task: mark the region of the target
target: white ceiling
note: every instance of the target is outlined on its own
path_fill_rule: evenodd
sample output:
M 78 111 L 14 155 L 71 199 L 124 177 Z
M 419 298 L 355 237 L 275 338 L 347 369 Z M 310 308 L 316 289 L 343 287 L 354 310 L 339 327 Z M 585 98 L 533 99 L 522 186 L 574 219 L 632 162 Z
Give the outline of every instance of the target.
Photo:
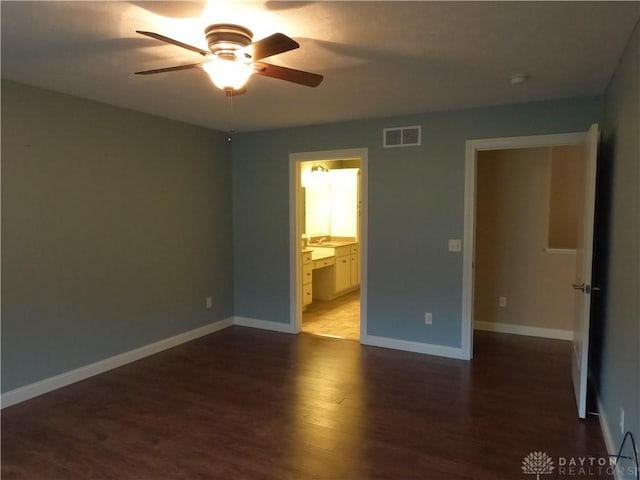
M 640 14 L 640 2 L 409 2 L 387 1 L 366 2 L 216 1 L 207 6 L 206 2 L 21 2 L 1 2 L 2 78 L 221 130 L 249 131 L 450 109 L 602 94 Z M 259 76 L 251 78 L 247 93 L 233 98 L 231 105 L 200 68 L 148 76 L 133 75 L 134 71 L 202 61 L 198 54 L 136 34 L 134 30 L 149 30 L 207 49 L 202 29 L 210 23 L 240 23 L 254 31 L 254 41 L 280 30 L 298 41 L 302 48 L 266 59 L 270 62 L 325 75 L 325 80 L 317 89 Z M 509 85 L 510 74 L 529 73 L 530 81 L 518 86 Z

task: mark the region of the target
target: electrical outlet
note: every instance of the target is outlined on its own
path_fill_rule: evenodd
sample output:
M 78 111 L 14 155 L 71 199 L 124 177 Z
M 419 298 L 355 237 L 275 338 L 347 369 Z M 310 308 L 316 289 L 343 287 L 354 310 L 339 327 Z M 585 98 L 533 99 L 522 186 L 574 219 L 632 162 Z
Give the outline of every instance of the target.
M 425 315 L 425 324 L 427 325 L 431 325 L 432 323 L 432 313 L 426 312 Z
M 625 432 L 625 413 L 623 407 L 620 407 L 620 424 L 621 434 L 624 434 Z
M 502 307 L 506 307 L 507 305 L 507 298 L 503 296 L 499 297 L 499 306 Z
M 461 252 L 462 248 L 462 241 L 459 239 L 449 239 L 448 242 L 448 251 L 451 252 Z
M 206 297 L 206 307 L 207 309 L 211 309 L 213 306 L 213 298 L 211 297 Z

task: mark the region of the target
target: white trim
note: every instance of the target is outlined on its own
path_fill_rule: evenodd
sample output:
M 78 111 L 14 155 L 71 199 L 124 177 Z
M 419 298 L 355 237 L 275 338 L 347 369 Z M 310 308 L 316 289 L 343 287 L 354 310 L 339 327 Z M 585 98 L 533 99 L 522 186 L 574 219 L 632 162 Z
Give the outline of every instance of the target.
M 464 353 L 461 348 L 452 347 L 418 342 L 368 335 L 361 335 L 361 344 L 366 345 L 387 348 L 425 354 L 457 359 L 464 359 Z
M 586 132 L 575 132 L 571 133 L 509 137 L 507 137 L 468 140 L 466 144 L 470 144 L 478 151 L 513 149 L 530 148 L 566 146 L 575 145 L 579 145 L 583 143 L 586 137 Z
M 587 136 L 586 132 L 497 138 L 467 140 L 465 147 L 465 180 L 463 265 L 462 286 L 462 319 L 461 346 L 465 360 L 473 357 L 473 313 L 475 240 L 476 178 L 477 155 L 478 151 L 524 148 L 549 147 L 567 145 L 578 145 L 583 143 Z
M 598 418 L 606 448 L 608 454 L 612 455 L 616 455 L 619 448 L 615 443 L 611 431 L 609 422 L 599 395 L 597 395 Z M 625 480 L 625 478 L 617 469 L 613 469 L 613 475 L 615 480 Z
M 607 417 L 599 395 L 598 394 L 596 399 L 598 410 L 598 418 L 600 425 L 607 453 L 616 455 L 617 449 L 615 445 Z M 614 474 L 615 478 L 617 479 L 621 478 L 616 474 Z
M 577 253 L 576 249 L 571 249 L 551 248 L 543 248 L 544 252 L 550 254 L 570 255 L 574 255 Z
M 235 316 L 237 317 L 233 317 L 233 324 L 239 326 L 261 329 L 285 333 L 298 333 L 292 326 L 290 323 L 286 323 L 243 317 Z
M 300 298 L 301 297 L 300 260 L 299 248 L 300 240 L 298 233 L 300 216 L 298 209 L 300 203 L 298 199 L 300 176 L 300 163 L 308 161 L 327 161 L 360 159 L 360 197 L 361 201 L 360 218 L 360 228 L 358 242 L 358 254 L 360 258 L 360 325 L 361 337 L 365 336 L 367 329 L 367 296 L 368 208 L 368 148 L 354 148 L 348 149 L 292 153 L 289 156 L 289 237 L 290 247 L 289 251 L 290 307 L 290 328 L 287 332 L 296 333 L 301 332 L 302 312 Z
M 479 321 L 477 319 L 474 323 L 474 329 L 478 330 L 521 335 L 546 338 L 573 341 L 573 331 L 567 330 L 540 327 L 491 322 Z
M 69 385 L 127 364 L 176 346 L 223 329 L 233 325 L 233 318 L 227 318 L 135 349 L 65 372 L 7 392 L 0 396 L 1 407 L 4 408 Z
M 368 280 L 368 206 L 368 149 L 360 149 L 360 162 L 361 166 L 360 173 L 360 221 L 358 253 L 359 257 L 360 293 L 360 332 L 361 338 L 366 336 L 367 332 L 367 326 Z
M 289 324 L 294 333 L 298 333 L 301 331 L 302 305 L 301 299 L 302 295 L 301 283 L 300 248 L 300 212 L 299 207 L 302 202 L 300 197 L 301 183 L 301 160 L 297 160 L 294 154 L 290 154 L 289 159 L 290 164 L 289 169 L 289 239 L 290 243 L 289 254 L 289 262 L 290 268 L 289 273 L 290 309 L 290 317 Z
M 473 268 L 475 256 L 475 214 L 476 192 L 476 152 L 474 144 L 467 140 L 465 158 L 465 188 L 464 211 L 463 252 L 462 322 L 461 329 L 461 346 L 465 359 L 470 360 L 473 356 L 473 340 L 472 336 L 473 324 L 474 289 L 474 275 Z

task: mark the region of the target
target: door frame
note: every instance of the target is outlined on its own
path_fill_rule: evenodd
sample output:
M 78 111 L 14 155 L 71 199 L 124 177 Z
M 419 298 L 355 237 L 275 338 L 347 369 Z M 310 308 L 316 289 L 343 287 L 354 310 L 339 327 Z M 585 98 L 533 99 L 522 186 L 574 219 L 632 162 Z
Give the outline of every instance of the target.
M 490 150 L 500 150 L 562 146 L 579 145 L 583 144 L 587 136 L 586 132 L 509 137 L 467 140 L 465 154 L 465 196 L 464 211 L 463 264 L 462 313 L 461 346 L 463 357 L 468 360 L 473 359 L 474 301 L 474 280 L 476 217 L 476 200 L 477 164 L 478 152 Z
M 290 296 L 290 323 L 293 333 L 299 333 L 302 327 L 301 282 L 300 248 L 301 242 L 300 235 L 302 231 L 301 220 L 301 163 L 311 161 L 330 161 L 352 159 L 360 159 L 360 228 L 358 242 L 358 250 L 361 280 L 360 285 L 360 341 L 367 336 L 367 287 L 368 215 L 368 148 L 346 149 L 291 153 L 289 157 L 289 208 Z

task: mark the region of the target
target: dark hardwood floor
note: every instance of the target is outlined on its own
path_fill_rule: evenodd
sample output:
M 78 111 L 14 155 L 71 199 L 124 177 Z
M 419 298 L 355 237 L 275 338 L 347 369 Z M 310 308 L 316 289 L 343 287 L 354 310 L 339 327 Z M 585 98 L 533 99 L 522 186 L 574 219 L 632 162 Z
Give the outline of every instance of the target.
M 359 345 L 355 342 L 303 334 L 296 336 L 234 326 L 192 342 L 3 410 L 2 415 L 2 479 L 17 479 L 465 479 L 488 480 L 537 478 L 521 470 L 524 455 L 541 450 L 553 458 L 606 454 L 596 418 L 577 420 L 570 380 L 570 346 L 568 342 L 490 333 L 476 333 L 474 361 L 468 362 Z M 539 478 L 607 478 L 594 475 L 584 476 L 543 475 Z

